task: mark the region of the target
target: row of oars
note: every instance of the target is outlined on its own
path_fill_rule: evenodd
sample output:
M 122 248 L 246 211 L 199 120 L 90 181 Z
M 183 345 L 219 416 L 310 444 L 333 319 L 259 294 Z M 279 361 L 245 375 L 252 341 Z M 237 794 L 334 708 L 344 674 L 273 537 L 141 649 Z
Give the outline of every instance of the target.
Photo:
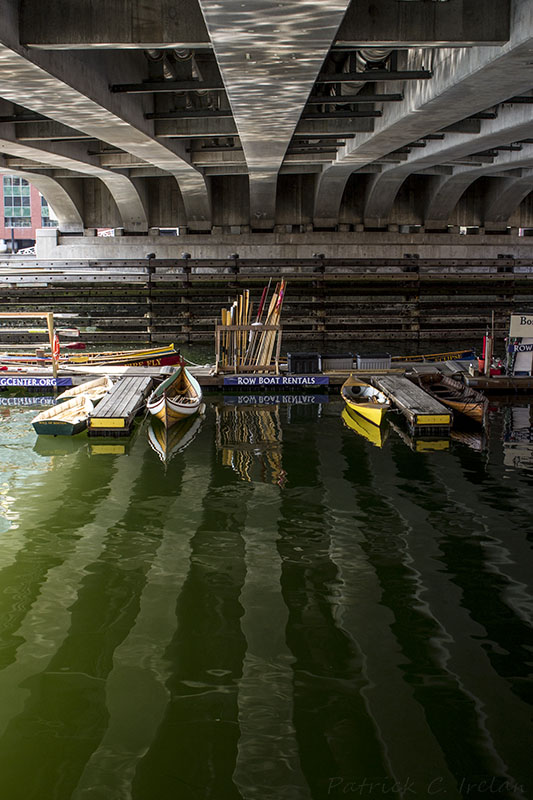
M 248 330 L 226 331 L 222 330 L 220 344 L 220 362 L 222 366 L 262 366 L 270 364 L 279 331 L 264 330 L 265 327 L 279 327 L 286 285 L 284 280 L 277 284 L 270 298 L 271 279 L 263 290 L 255 320 L 252 322 L 252 307 L 249 290 L 245 290 L 234 302 L 230 309 L 222 309 L 222 327 L 237 326 L 248 328 Z

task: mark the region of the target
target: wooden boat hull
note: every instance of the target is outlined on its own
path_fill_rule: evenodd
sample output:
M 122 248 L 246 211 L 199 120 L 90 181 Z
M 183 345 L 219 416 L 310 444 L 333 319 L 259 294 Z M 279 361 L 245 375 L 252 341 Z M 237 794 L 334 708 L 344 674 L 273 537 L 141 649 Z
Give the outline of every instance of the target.
M 417 374 L 412 380 L 417 383 L 429 394 L 440 403 L 481 426 L 484 424 L 488 405 L 488 401 L 485 396 L 473 389 L 464 385 L 458 381 L 439 374 L 429 373 L 431 374 Z
M 377 426 L 381 425 L 384 414 L 390 409 L 390 402 L 386 396 L 381 392 L 373 387 L 350 376 L 341 389 L 341 396 L 349 409 L 367 420 Z
M 202 403 L 202 390 L 195 378 L 181 365 L 176 372 L 164 381 L 150 396 L 147 402 L 147 409 L 151 414 L 162 422 L 165 427 L 169 428 L 183 420 L 197 413 Z
M 88 396 L 82 395 L 42 411 L 31 423 L 37 435 L 70 436 L 78 434 L 87 428 L 88 418 L 94 407 Z
M 113 382 L 107 375 L 93 380 L 87 381 L 77 386 L 71 388 L 60 394 L 57 399 L 58 403 L 63 402 L 83 394 L 87 395 L 93 403 L 98 402 L 113 387 Z
M 470 349 L 464 349 L 466 350 L 451 351 L 439 353 L 416 355 L 392 356 L 392 361 L 427 362 L 440 362 L 462 360 L 477 360 L 477 356 L 474 350 Z
M 161 348 L 151 348 L 143 350 L 96 352 L 59 356 L 59 366 L 77 365 L 82 366 L 168 366 L 181 364 L 181 354 L 172 346 Z M 49 365 L 53 362 L 50 356 L 40 358 L 30 353 L 17 353 L 7 354 L 1 355 L 1 360 L 7 364 Z

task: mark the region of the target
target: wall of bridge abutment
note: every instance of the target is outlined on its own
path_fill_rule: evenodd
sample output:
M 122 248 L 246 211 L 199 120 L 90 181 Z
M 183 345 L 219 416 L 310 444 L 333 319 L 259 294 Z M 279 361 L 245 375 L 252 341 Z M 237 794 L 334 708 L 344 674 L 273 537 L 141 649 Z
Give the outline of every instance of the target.
M 533 260 L 533 236 L 521 235 L 519 228 L 508 228 L 505 233 L 475 228 L 472 233 L 461 234 L 458 227 L 446 233 L 402 232 L 399 226 L 390 226 L 388 231 L 325 232 L 223 233 L 172 235 L 162 235 L 158 229 L 151 229 L 148 235 L 125 235 L 121 229 L 117 229 L 114 236 L 97 236 L 96 229 L 90 229 L 83 235 L 65 235 L 54 229 L 37 230 L 36 254 L 38 258 L 49 260 L 79 260 L 142 259 L 152 252 L 157 259 L 180 259 L 184 256 L 196 259 L 234 259 L 235 254 L 240 259 L 304 259 L 322 256 L 326 258 L 400 259 L 408 255 L 424 259 L 493 259 L 507 255 L 516 258 Z
M 310 349 L 330 352 L 387 350 L 396 353 L 441 351 L 463 346 L 479 346 L 486 328 L 493 325 L 500 341 L 507 334 L 511 313 L 533 313 L 533 241 L 530 237 L 451 235 L 436 237 L 388 233 L 381 236 L 316 234 L 301 241 L 297 236 L 265 234 L 258 245 L 255 237 L 223 237 L 215 242 L 206 236 L 66 237 L 47 229 L 38 240 L 48 242 L 47 258 L 43 248 L 34 262 L 15 257 L 0 263 L 0 308 L 26 311 L 48 309 L 68 315 L 69 325 L 78 325 L 87 344 L 104 345 L 157 343 L 202 344 L 214 348 L 215 324 L 221 320 L 221 308 L 227 308 L 242 290 L 249 289 L 256 308 L 265 285 L 285 279 L 288 285 L 283 311 L 284 345 L 287 350 Z

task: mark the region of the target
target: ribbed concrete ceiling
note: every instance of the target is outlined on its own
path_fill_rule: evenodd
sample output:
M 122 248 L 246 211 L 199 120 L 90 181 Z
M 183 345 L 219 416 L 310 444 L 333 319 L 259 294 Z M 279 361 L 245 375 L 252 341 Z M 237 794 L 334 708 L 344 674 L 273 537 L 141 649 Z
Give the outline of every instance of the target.
M 350 0 L 283 0 L 276 2 L 265 0 L 199 0 L 231 107 L 252 181 L 272 179 L 274 186 L 277 174 L 307 99 L 347 8 Z M 274 211 L 273 205 L 260 207 L 260 203 L 268 202 L 268 193 L 263 193 L 251 212 L 257 219 L 272 220 Z
M 165 217 L 198 231 L 235 226 L 270 229 L 278 223 L 326 228 L 337 226 L 347 181 L 354 172 L 383 173 L 376 180 L 355 179 L 366 197 L 364 217 L 386 225 L 395 195 L 405 178 L 424 169 L 459 170 L 457 186 L 465 182 L 462 171 L 483 147 L 499 148 L 496 160 L 484 154 L 479 167 L 495 175 L 521 160 L 527 169 L 533 131 L 531 112 L 533 89 L 533 3 L 529 0 L 332 0 L 179 0 L 95 0 L 77 5 L 65 0 L 43 5 L 42 0 L 0 0 L 0 96 L 4 98 L 0 119 L 0 143 L 12 169 L 76 168 L 77 175 L 97 175 L 109 188 L 129 229 L 143 229 L 162 218 L 160 209 L 173 208 Z M 171 174 L 177 179 L 183 200 L 170 201 L 167 183 L 157 181 Z M 21 145 L 37 148 L 36 155 L 25 162 Z M 508 156 L 518 139 L 522 151 L 519 158 Z M 79 139 L 74 151 L 67 139 Z

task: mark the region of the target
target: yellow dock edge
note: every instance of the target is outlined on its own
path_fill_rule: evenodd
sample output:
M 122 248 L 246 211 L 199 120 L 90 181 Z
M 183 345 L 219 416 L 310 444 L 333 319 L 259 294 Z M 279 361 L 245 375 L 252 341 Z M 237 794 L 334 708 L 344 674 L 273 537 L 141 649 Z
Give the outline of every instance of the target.
M 89 428 L 125 428 L 125 418 L 90 418 L 89 423 Z
M 415 424 L 418 426 L 428 425 L 429 426 L 436 426 L 440 425 L 445 426 L 451 426 L 452 422 L 451 415 L 446 414 L 444 415 L 417 415 Z

